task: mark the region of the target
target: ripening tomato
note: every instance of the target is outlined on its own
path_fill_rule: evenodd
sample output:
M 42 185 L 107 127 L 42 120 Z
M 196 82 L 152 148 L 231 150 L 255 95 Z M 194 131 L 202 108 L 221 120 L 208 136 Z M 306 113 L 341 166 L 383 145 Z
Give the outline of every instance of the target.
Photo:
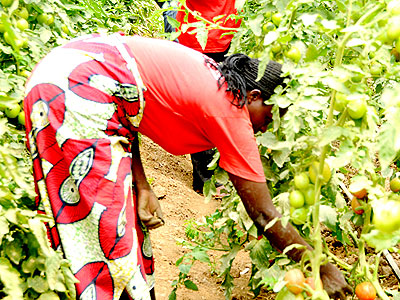
M 300 59 L 301 57 L 301 53 L 299 49 L 295 46 L 293 46 L 286 52 L 286 56 L 290 59 L 297 63 Z
M 288 271 L 287 271 L 284 277 L 284 279 L 287 283 L 285 284 L 289 291 L 296 295 L 301 293 L 305 282 L 305 278 L 303 272 L 299 269 L 292 269 Z
M 357 181 L 353 181 L 349 186 L 349 188 L 348 188 L 351 194 L 359 199 L 361 199 L 367 196 L 367 191 L 363 182 Z
M 309 168 L 309 177 L 312 183 L 315 183 L 318 172 L 319 166 L 319 162 L 315 161 L 314 161 Z M 322 176 L 322 184 L 325 184 L 330 180 L 331 176 L 331 171 L 329 165 L 325 162 L 324 164 Z
M 400 229 L 400 202 L 393 200 L 388 200 L 374 207 L 373 223 L 376 229 L 383 232 L 390 233 Z
M 349 101 L 347 105 L 349 117 L 350 116 L 353 120 L 362 118 L 365 114 L 367 110 L 367 104 L 365 100 L 365 99 L 360 98 L 356 98 Z
M 391 178 L 390 185 L 390 189 L 394 192 L 399 192 L 400 190 L 400 178 L 396 177 L 392 179 Z
M 356 286 L 355 292 L 357 296 L 360 300 L 374 300 L 376 297 L 376 291 L 372 284 L 369 282 L 362 282 Z
M 305 280 L 305 284 L 309 285 L 312 290 L 315 290 L 315 281 L 313 277 L 307 277 Z M 307 296 L 311 297 L 312 295 L 312 293 L 311 292 L 306 290 L 306 292 Z M 322 286 L 322 282 L 323 281 L 319 280 L 321 286 Z
M 353 197 L 351 201 L 351 205 L 353 212 L 359 215 L 362 215 L 364 212 L 364 210 L 359 208 L 361 206 L 360 202 L 359 202 L 357 197 Z
M 293 190 L 289 195 L 289 202 L 291 206 L 295 208 L 299 208 L 304 206 L 305 200 L 303 194 L 298 190 Z
M 309 178 L 306 172 L 302 172 L 300 173 L 295 175 L 294 178 L 294 184 L 296 188 L 301 190 L 305 189 L 309 186 L 310 180 L 309 182 Z

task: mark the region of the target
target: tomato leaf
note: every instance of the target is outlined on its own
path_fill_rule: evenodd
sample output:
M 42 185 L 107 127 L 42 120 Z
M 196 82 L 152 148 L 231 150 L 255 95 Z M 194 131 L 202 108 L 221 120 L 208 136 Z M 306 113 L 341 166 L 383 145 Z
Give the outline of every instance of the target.
M 184 283 L 185 287 L 191 290 L 198 291 L 198 289 L 197 285 L 190 280 L 185 280 Z

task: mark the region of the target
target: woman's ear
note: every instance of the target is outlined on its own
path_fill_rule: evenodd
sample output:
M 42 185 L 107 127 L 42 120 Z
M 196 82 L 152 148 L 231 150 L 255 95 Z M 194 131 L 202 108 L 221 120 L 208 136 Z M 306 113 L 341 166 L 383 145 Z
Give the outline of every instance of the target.
M 262 99 L 261 95 L 261 91 L 257 89 L 252 89 L 254 90 L 249 91 L 247 96 L 248 102 L 249 103 L 253 102 L 254 101 L 255 101 L 260 98 Z

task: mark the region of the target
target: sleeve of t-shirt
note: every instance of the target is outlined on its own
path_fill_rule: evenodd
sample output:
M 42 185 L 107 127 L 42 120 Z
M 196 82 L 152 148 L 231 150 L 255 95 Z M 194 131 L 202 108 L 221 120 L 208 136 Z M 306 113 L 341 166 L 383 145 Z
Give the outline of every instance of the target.
M 266 182 L 265 177 L 257 144 L 251 124 L 249 120 L 245 118 L 230 117 L 225 116 L 221 117 L 209 117 L 207 121 L 207 134 L 209 138 L 220 152 L 220 157 L 219 166 L 228 172 L 245 179 L 256 182 Z

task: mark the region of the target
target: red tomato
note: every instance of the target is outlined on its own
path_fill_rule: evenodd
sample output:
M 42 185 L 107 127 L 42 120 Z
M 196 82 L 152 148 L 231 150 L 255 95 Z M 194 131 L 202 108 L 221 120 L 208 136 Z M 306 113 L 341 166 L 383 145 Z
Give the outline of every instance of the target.
M 303 272 L 299 269 L 292 269 L 286 272 L 284 279 L 287 283 L 286 286 L 290 292 L 291 292 L 296 295 L 302 292 L 303 290 L 303 286 L 305 282 L 305 278 Z
M 357 197 L 353 197 L 352 202 L 351 200 L 351 205 L 353 212 L 359 215 L 363 214 L 364 212 L 364 210 L 363 209 L 359 209 L 357 208 L 361 206 L 360 202 L 359 202 Z
M 376 293 L 375 289 L 371 283 L 369 282 L 365 282 L 358 284 L 356 287 L 355 292 L 357 296 L 360 300 L 374 300 L 376 297 Z

